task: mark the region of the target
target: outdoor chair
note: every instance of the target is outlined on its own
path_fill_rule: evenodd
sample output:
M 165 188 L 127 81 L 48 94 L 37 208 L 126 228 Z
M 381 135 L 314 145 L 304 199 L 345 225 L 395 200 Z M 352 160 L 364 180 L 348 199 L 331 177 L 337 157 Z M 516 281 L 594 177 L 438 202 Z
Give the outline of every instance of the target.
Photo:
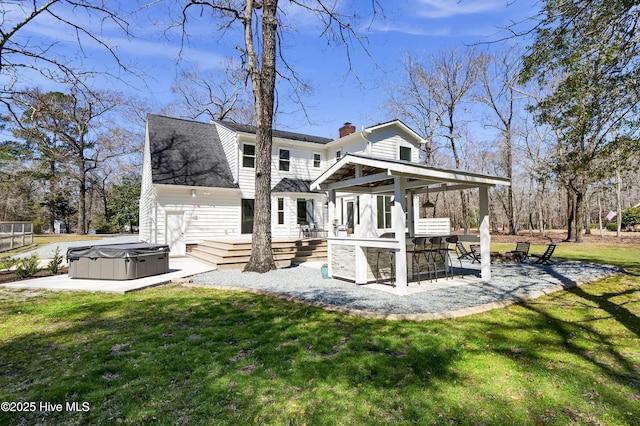
M 457 241 L 455 244 L 456 246 L 456 250 L 458 257 L 459 261 L 460 260 L 464 259 L 473 260 L 473 254 L 466 249 L 461 241 Z
M 472 256 L 472 263 L 476 262 L 481 263 L 481 258 L 480 245 L 470 245 L 471 252 L 470 250 L 470 252 Z
M 529 254 L 530 244 L 529 242 L 518 242 L 517 241 L 515 250 L 511 250 L 513 251 L 509 252 L 520 256 L 518 260 L 521 261 L 525 260 L 529 258 Z
M 300 225 L 300 230 L 299 237 L 303 238 L 307 238 L 311 237 L 311 231 L 309 225 Z
M 532 254 L 529 256 L 534 257 L 537 259 L 532 263 L 537 264 L 551 264 L 553 263 L 550 259 L 556 247 L 556 244 L 552 243 L 550 244 L 549 244 L 547 248 L 543 254 Z

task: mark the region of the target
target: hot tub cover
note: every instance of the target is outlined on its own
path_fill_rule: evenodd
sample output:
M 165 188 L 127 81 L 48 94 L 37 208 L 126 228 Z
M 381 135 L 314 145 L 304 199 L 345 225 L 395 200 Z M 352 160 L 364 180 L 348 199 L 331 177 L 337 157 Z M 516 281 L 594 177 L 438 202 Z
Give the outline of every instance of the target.
M 144 243 L 126 243 L 124 244 L 99 245 L 76 247 L 69 248 L 67 252 L 67 259 L 72 260 L 76 260 L 82 258 L 89 258 L 93 259 L 102 258 L 132 258 L 140 256 L 161 253 L 169 254 L 169 246 L 167 245 Z

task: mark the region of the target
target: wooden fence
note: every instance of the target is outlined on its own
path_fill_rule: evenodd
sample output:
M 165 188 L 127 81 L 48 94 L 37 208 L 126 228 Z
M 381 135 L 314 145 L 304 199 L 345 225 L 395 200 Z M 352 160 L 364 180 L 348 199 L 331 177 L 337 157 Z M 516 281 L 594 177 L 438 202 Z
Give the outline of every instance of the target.
M 9 250 L 33 243 L 33 223 L 29 222 L 0 222 L 0 252 Z

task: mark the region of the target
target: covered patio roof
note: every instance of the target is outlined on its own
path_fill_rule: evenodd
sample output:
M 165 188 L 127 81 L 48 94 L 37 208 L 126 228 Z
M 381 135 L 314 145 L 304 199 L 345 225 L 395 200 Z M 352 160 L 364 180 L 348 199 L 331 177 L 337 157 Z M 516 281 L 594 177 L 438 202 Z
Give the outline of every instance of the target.
M 381 247 L 381 244 L 396 251 L 395 264 L 395 271 L 406 271 L 406 228 L 413 237 L 413 223 L 407 224 L 406 216 L 411 220 L 412 215 L 407 213 L 413 210 L 412 197 L 406 197 L 406 193 L 415 194 L 478 188 L 479 192 L 481 267 L 482 280 L 489 281 L 491 276 L 490 261 L 489 205 L 488 188 L 500 185 L 510 186 L 510 179 L 477 173 L 437 167 L 400 160 L 379 159 L 357 154 L 347 154 L 328 169 L 311 184 L 311 190 L 324 190 L 329 192 L 329 222 L 334 223 L 336 192 L 380 194 L 392 194 L 392 229 L 394 236 L 393 241 L 383 242 L 381 238 L 374 240 L 363 238 L 358 241 L 351 240 L 356 247 L 356 271 L 362 271 L 361 264 L 364 260 L 364 247 Z M 398 293 L 403 294 L 407 292 L 407 273 L 397 272 L 396 283 Z M 340 240 L 329 228 L 329 252 L 333 240 Z M 356 283 L 362 283 L 362 273 L 356 279 Z M 329 273 L 333 269 L 329 259 Z
M 506 178 L 452 169 L 441 168 L 425 164 L 419 164 L 407 161 L 379 159 L 357 154 L 347 154 L 316 179 L 311 186 L 311 190 L 332 190 L 349 192 L 372 193 L 394 193 L 394 177 L 402 177 L 406 178 L 405 190 L 411 190 L 415 193 L 419 193 L 428 186 L 438 185 L 428 190 L 432 192 L 458 190 L 483 186 L 510 185 L 510 180 Z

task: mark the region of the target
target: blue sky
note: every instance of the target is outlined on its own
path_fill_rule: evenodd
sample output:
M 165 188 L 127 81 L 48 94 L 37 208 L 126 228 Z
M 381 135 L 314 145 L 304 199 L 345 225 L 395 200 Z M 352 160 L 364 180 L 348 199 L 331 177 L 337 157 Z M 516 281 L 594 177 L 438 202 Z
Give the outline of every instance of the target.
M 367 37 L 368 57 L 356 44 L 352 46 L 350 64 L 344 47 L 327 45 L 327 39 L 320 37 L 321 28 L 316 18 L 291 5 L 285 0 L 279 0 L 292 27 L 284 40 L 285 56 L 293 67 L 315 90 L 304 98 L 311 123 L 288 98 L 286 90 L 281 89 L 280 103 L 282 112 L 277 119 L 276 127 L 320 136 L 337 137 L 337 129 L 346 121 L 351 121 L 357 128 L 396 118 L 387 116 L 381 107 L 393 82 L 402 78 L 401 67 L 402 58 L 409 53 L 419 57 L 425 57 L 442 49 L 498 39 L 505 34 L 500 28 L 535 14 L 541 5 L 535 0 L 461 0 L 381 0 L 383 16 L 361 20 L 358 32 Z M 178 16 L 180 2 L 164 0 L 131 20 L 134 37 L 126 38 L 113 24 L 93 22 L 86 16 L 82 16 L 102 39 L 115 49 L 122 61 L 143 74 L 143 78 L 135 78 L 122 73 L 102 47 L 84 38 L 81 53 L 74 41 L 76 36 L 51 18 L 25 28 L 22 36 L 57 41 L 55 49 L 67 58 L 91 69 L 106 69 L 120 76 L 121 80 L 98 84 L 148 99 L 155 113 L 176 98 L 170 89 L 181 68 L 197 67 L 202 73 L 219 70 L 226 57 L 239 58 L 235 46 L 242 43 L 239 28 L 222 35 L 206 16 L 201 18 L 191 14 L 187 30 L 190 34 L 186 45 L 182 45 L 181 28 L 167 28 L 171 18 Z M 371 1 L 359 0 L 337 0 L 345 8 L 357 6 L 363 8 L 360 13 L 366 14 Z M 47 87 L 47 83 L 37 78 L 24 76 L 23 84 Z M 132 2 L 121 0 L 122 7 L 132 8 Z M 66 14 L 78 13 L 70 10 L 61 10 Z

